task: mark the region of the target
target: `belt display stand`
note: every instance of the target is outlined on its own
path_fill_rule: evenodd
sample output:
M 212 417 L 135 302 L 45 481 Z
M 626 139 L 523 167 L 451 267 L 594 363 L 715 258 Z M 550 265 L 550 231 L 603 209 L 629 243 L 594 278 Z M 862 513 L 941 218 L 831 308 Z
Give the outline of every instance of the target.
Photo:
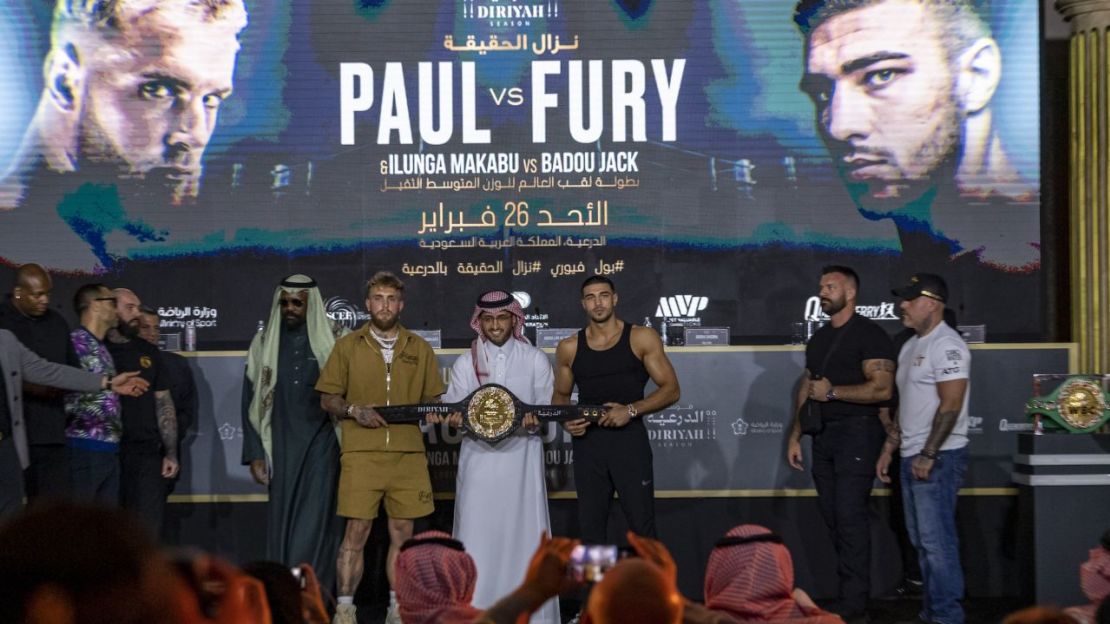
M 1079 565 L 1087 559 L 1088 552 L 1110 526 L 1110 433 L 1069 434 L 1065 433 L 1046 434 L 1020 433 L 1018 437 L 1018 451 L 1014 458 L 1013 479 L 1019 490 L 1016 555 L 1019 567 L 1029 572 L 1023 594 L 1035 596 L 1036 604 L 1074 605 L 1088 602 L 1079 587 Z

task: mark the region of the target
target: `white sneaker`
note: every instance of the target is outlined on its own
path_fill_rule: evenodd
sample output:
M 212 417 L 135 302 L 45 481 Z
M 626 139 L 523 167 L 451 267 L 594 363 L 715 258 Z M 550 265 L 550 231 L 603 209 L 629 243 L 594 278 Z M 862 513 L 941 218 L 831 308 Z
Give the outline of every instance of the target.
M 389 607 L 383 624 L 403 624 L 402 620 L 399 613 L 399 609 L 397 603 L 392 603 Z
M 339 604 L 332 622 L 332 624 L 357 624 L 356 611 L 355 605 L 351 604 Z

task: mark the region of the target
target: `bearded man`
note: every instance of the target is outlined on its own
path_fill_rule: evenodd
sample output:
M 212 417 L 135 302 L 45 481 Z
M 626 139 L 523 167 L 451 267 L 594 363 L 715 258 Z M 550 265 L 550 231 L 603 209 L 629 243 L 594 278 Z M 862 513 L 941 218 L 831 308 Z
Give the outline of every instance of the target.
M 266 329 L 256 334 L 250 345 L 242 397 L 243 433 L 242 463 L 249 466 L 252 479 L 268 488 L 267 559 L 291 566 L 311 563 L 322 587 L 331 590 L 334 583 L 334 562 L 343 530 L 343 521 L 335 514 L 339 471 L 339 432 L 330 416 L 320 408 L 320 397 L 315 388 L 322 367 L 330 355 L 337 338 L 346 332 L 326 316 L 323 301 L 316 280 L 301 274 L 285 277 L 274 291 Z
M 467 436 L 462 440 L 457 474 L 454 534 L 466 547 L 477 567 L 477 584 L 471 604 L 484 610 L 517 587 L 529 564 L 519 555 L 533 546 L 537 535 L 550 529 L 547 503 L 542 439 L 536 435 L 539 423 L 533 415 L 525 414 L 523 427 L 507 438 L 493 444 Z M 452 403 L 463 400 L 481 385 L 495 383 L 506 387 L 524 403 L 536 405 L 549 403 L 553 391 L 554 375 L 548 356 L 530 344 L 523 334 L 525 317 L 520 303 L 507 291 L 493 290 L 478 298 L 469 324 L 477 334 L 469 350 L 456 359 L 452 367 L 445 402 Z M 558 600 L 551 600 L 533 614 L 531 622 L 560 623 Z M 499 509 L 497 514 L 488 513 L 493 508 Z
M 386 560 L 386 575 L 393 588 L 394 569 L 401 545 L 413 535 L 413 519 L 429 515 L 434 509 L 423 435 L 416 424 L 388 424 L 373 407 L 434 402 L 445 390 L 434 352 L 428 343 L 402 326 L 399 321 L 404 305 L 404 283 L 393 273 L 382 271 L 373 276 L 366 287 L 366 306 L 371 321 L 338 341 L 316 384 L 323 408 L 342 422 L 342 439 L 338 513 L 348 520 L 337 560 L 338 604 L 334 624 L 356 624 L 354 596 L 363 574 L 363 552 L 374 521 L 383 502 L 388 516 L 390 544 Z M 401 622 L 395 597 L 391 589 L 387 624 Z
M 112 292 L 115 298 L 117 325 L 107 333 L 107 348 L 117 366 L 127 370 L 138 370 L 155 392 L 138 396 L 120 396 L 122 434 L 120 442 L 120 504 L 140 517 L 157 538 L 161 534 L 167 496 L 179 470 L 176 410 L 170 393 L 169 378 L 165 371 L 160 350 L 138 336 L 141 319 L 141 301 L 132 290 L 117 287 Z
M 822 308 L 831 321 L 815 333 L 806 348 L 806 367 L 796 393 L 795 416 L 788 440 L 787 461 L 793 469 L 803 470 L 800 413 L 807 401 L 817 402 L 820 415 L 820 429 L 807 431 L 813 436 L 812 455 L 812 474 L 817 491 L 819 507 L 838 556 L 839 602 L 831 608 L 849 623 L 869 621 L 866 609 L 870 590 L 870 519 L 868 506 L 875 467 L 887 432 L 879 416 L 879 404 L 890 399 L 894 382 L 894 349 L 891 339 L 877 323 L 855 312 L 860 277 L 851 267 L 833 265 L 823 268 L 818 290 Z

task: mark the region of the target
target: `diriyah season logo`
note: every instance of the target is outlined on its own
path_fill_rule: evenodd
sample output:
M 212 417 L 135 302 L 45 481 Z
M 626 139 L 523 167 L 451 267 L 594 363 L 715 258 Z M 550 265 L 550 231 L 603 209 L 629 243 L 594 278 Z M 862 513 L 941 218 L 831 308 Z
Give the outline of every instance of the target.
M 554 19 L 559 17 L 560 11 L 559 0 L 548 0 L 544 2 L 529 2 L 525 0 L 461 0 L 461 15 L 464 20 L 476 20 L 488 22 L 489 27 L 524 26 L 530 26 L 532 20 Z

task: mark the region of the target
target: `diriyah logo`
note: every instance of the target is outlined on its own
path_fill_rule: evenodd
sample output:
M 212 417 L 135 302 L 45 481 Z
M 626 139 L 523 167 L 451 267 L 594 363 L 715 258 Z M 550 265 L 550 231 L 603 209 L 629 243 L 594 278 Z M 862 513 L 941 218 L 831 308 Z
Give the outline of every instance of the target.
M 687 295 L 676 295 L 678 296 L 661 297 L 655 315 L 657 317 L 695 317 L 697 313 L 703 310 L 707 307 L 709 301 L 707 297 Z
M 525 0 L 462 0 L 461 7 L 463 18 L 469 20 L 488 20 L 491 26 L 529 25 L 529 21 L 534 19 L 557 18 L 560 11 L 559 0 L 547 0 L 543 2 L 529 2 Z

